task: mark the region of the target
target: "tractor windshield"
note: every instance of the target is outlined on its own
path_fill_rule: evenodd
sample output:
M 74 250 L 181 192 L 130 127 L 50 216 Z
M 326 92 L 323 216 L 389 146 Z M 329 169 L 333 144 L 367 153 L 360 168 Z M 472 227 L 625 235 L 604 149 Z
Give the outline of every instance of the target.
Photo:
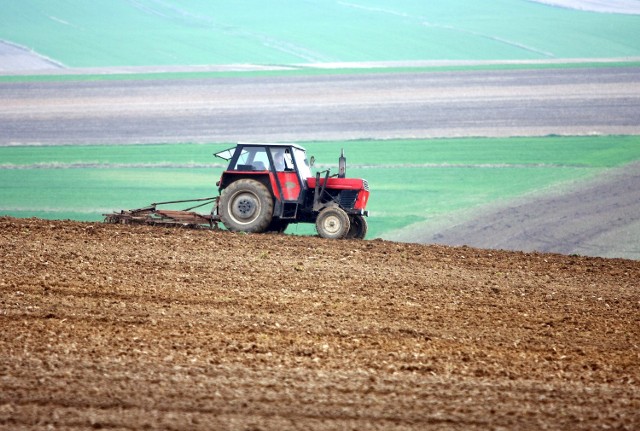
M 311 169 L 310 168 L 309 163 L 306 157 L 306 152 L 294 147 L 293 149 L 293 153 L 295 160 L 297 166 L 302 180 L 312 177 Z

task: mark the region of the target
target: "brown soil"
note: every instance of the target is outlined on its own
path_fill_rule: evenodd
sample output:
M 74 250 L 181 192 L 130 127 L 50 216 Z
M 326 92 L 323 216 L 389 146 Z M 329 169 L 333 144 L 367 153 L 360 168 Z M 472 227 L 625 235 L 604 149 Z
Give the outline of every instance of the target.
M 640 265 L 638 261 L 403 244 L 384 241 L 337 241 L 282 235 L 246 235 L 218 232 L 0 217 L 0 429 L 231 429 L 235 430 L 428 429 L 640 429 Z

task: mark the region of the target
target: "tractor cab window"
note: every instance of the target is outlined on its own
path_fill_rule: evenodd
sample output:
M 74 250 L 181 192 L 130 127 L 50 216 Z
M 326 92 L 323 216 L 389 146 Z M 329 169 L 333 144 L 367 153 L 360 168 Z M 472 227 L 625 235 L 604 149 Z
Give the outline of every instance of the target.
M 276 147 L 271 149 L 271 153 L 275 167 L 276 171 L 291 171 L 295 170 L 292 157 L 290 148 Z
M 306 155 L 305 151 L 293 147 L 293 153 L 295 160 L 297 166 L 300 173 L 300 177 L 304 180 L 308 178 L 312 177 L 311 169 L 308 161 Z
M 265 147 L 245 147 L 242 151 L 235 165 L 230 169 L 245 171 L 258 171 L 269 170 L 269 161 Z

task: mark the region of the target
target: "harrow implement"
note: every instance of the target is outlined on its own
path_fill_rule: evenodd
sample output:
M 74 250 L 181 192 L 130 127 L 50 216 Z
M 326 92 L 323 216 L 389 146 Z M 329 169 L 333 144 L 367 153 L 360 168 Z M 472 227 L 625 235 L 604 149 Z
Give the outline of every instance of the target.
M 118 212 L 103 214 L 106 223 L 119 224 L 136 224 L 159 225 L 173 226 L 202 229 L 217 229 L 219 218 L 216 212 L 218 196 L 205 198 L 173 201 L 153 203 L 145 207 L 129 210 L 122 210 Z M 181 210 L 158 209 L 158 206 L 166 205 L 170 205 L 189 202 L 198 202 L 198 204 Z M 192 211 L 209 204 L 213 204 L 211 214 L 203 214 Z

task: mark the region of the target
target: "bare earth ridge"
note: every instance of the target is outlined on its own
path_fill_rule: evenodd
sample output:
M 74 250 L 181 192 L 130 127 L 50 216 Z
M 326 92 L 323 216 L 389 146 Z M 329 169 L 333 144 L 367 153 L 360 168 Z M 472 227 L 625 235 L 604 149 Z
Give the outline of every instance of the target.
M 236 430 L 339 429 L 640 429 L 640 261 L 395 243 L 386 241 L 337 241 L 282 235 L 245 235 L 219 232 L 0 217 L 0 429 L 232 429 Z
M 640 260 L 640 162 L 635 162 L 616 169 L 611 169 L 595 178 L 583 180 L 539 192 L 534 196 L 526 196 L 501 204 L 492 204 L 485 210 L 474 208 L 463 213 L 454 213 L 426 222 L 419 223 L 385 235 L 385 238 L 402 241 L 449 245 L 465 245 L 482 248 L 548 252 L 606 257 L 618 257 Z

